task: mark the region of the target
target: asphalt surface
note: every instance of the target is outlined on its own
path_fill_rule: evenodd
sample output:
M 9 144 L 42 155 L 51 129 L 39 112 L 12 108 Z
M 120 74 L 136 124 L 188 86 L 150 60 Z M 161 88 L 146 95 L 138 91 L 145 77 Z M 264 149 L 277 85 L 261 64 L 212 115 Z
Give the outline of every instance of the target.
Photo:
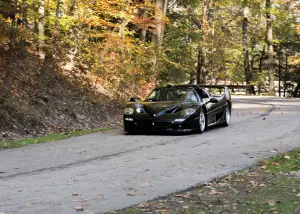
M 161 196 L 185 189 L 212 179 L 252 165 L 263 159 L 300 146 L 300 99 L 285 99 L 266 97 L 234 97 L 232 119 L 230 127 L 215 127 L 202 134 L 172 135 L 124 135 L 122 130 L 95 134 L 65 140 L 53 143 L 48 143 L 10 150 L 0 151 L 0 213 L 75 213 L 74 207 L 83 208 L 85 212 L 101 212 L 110 211 L 126 207 Z

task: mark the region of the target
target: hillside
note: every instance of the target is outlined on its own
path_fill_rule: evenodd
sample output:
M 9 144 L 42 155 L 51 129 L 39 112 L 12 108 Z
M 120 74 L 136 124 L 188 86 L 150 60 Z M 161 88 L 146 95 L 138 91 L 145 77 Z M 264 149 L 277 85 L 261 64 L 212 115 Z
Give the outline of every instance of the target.
M 91 85 L 91 81 L 85 76 L 74 77 L 67 74 L 63 74 L 62 70 L 50 59 L 46 59 L 43 65 L 39 65 L 38 56 L 30 55 L 22 59 L 19 57 L 11 57 L 2 49 L 0 60 L 0 141 L 48 134 L 53 133 L 64 132 L 73 130 L 90 129 L 98 127 L 116 127 L 120 125 L 122 112 L 119 105 L 113 101 L 106 95 L 96 92 Z

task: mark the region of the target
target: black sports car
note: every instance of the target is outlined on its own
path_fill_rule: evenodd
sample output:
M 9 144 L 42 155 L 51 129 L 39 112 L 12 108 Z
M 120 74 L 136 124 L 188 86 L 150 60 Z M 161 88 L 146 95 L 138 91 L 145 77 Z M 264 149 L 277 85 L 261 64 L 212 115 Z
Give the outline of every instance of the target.
M 207 127 L 218 124 L 223 124 L 228 127 L 231 117 L 232 104 L 230 92 L 226 86 L 211 86 L 189 85 L 177 85 L 173 86 L 170 86 L 155 88 L 144 101 L 140 101 L 132 97 L 125 107 L 123 119 L 124 123 L 124 130 L 129 133 L 137 131 L 174 131 L 187 132 L 195 130 L 199 131 L 200 133 L 204 132 Z M 204 88 L 218 88 L 223 90 L 225 92 L 220 96 L 214 97 Z

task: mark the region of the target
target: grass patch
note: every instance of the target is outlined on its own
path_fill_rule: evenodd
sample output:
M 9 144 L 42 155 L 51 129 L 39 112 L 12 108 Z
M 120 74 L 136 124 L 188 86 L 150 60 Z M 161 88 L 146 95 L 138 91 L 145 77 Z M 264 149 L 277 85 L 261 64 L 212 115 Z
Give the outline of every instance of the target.
M 143 203 L 134 207 L 116 212 L 125 214 L 132 213 L 162 213 L 191 214 L 214 213 L 236 213 L 240 214 L 275 213 L 280 213 L 287 214 L 291 213 L 300 214 L 300 148 L 285 154 L 282 154 L 268 160 L 261 162 L 259 166 L 256 166 L 249 169 L 234 173 L 228 176 L 213 181 L 205 185 L 200 186 L 188 191 L 184 191 L 176 194 L 172 194 L 162 199 L 155 201 Z
M 65 139 L 73 137 L 85 135 L 109 130 L 108 128 L 96 128 L 98 129 L 83 130 L 67 132 L 65 133 L 53 134 L 40 137 L 23 139 L 19 140 L 9 141 L 0 142 L 0 150 L 7 149 L 19 148 L 24 147 L 30 145 L 43 143 L 56 141 Z
M 265 168 L 274 173 L 283 172 L 299 171 L 300 169 L 300 148 L 298 148 L 288 153 L 282 154 L 263 162 L 263 163 L 265 166 Z

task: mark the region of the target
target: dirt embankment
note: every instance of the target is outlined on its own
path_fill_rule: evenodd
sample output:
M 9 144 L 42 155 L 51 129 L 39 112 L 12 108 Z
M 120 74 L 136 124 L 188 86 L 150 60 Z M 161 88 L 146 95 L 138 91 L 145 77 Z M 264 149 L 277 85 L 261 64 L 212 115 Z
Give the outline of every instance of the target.
M 24 58 L 12 57 L 2 52 L 0 55 L 0 141 L 48 134 L 53 133 L 64 132 L 73 130 L 88 129 L 99 127 L 113 127 L 120 126 L 121 120 L 121 105 L 111 99 L 106 95 L 97 92 L 90 80 L 85 76 L 63 72 L 57 64 L 51 59 L 47 59 L 41 64 L 37 56 L 32 55 Z

